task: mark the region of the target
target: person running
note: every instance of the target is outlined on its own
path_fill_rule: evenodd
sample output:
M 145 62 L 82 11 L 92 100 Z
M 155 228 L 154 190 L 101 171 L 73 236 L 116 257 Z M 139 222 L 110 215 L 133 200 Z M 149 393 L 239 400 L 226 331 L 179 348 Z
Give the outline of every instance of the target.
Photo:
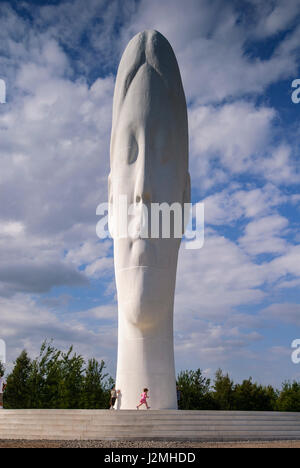
M 140 404 L 135 408 L 139 409 L 140 406 L 144 404 L 146 405 L 147 409 L 150 409 L 150 407 L 147 402 L 148 397 L 149 399 L 148 392 L 149 390 L 146 388 L 144 388 L 143 393 L 141 395 Z

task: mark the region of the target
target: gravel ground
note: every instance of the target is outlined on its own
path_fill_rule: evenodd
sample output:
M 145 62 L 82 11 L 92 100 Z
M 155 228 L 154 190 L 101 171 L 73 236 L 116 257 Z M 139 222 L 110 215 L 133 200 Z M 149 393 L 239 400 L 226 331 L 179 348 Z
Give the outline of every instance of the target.
M 251 441 L 247 442 L 194 442 L 162 441 L 94 441 L 55 441 L 41 440 L 37 441 L 19 440 L 0 440 L 0 448 L 300 448 L 300 440 L 255 442 Z

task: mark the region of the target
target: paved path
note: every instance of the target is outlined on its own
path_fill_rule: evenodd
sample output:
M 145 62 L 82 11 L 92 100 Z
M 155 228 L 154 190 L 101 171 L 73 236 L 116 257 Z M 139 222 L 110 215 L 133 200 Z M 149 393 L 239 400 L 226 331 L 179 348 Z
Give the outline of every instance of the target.
M 50 441 L 6 440 L 0 440 L 0 448 L 300 448 L 300 441 L 286 441 L 252 442 L 186 442 L 170 441 L 166 442 L 156 441 L 118 441 L 114 442 L 106 441 Z

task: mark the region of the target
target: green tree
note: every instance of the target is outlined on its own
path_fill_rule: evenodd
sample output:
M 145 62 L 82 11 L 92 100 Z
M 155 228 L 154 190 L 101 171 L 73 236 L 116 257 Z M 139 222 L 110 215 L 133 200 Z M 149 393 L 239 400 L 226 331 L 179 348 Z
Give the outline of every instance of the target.
M 300 412 L 300 382 L 293 381 L 292 383 L 289 381 L 285 381 L 282 385 L 282 389 L 280 393 L 277 401 L 276 408 L 280 411 L 286 411 L 290 412 L 291 411 Z
M 0 377 L 4 376 L 5 372 L 5 368 L 3 363 L 2 362 L 1 360 L 0 362 Z
M 45 341 L 42 345 L 39 356 L 33 361 L 32 370 L 30 380 L 32 391 L 32 408 L 43 408 L 47 409 L 58 408 L 65 406 L 65 401 L 61 402 L 59 392 L 61 385 L 62 374 L 61 370 L 60 359 L 61 352 L 54 348 L 51 344 Z
M 32 367 L 32 363 L 25 350 L 19 355 L 20 356 L 16 359 L 14 368 L 12 372 L 7 378 L 7 384 L 4 395 L 4 404 L 5 408 L 10 409 L 26 409 L 31 407 L 31 397 L 30 378 Z
M 234 392 L 234 382 L 230 378 L 228 373 L 224 376 L 221 369 L 216 370 L 215 378 L 213 388 L 214 390 L 213 397 L 217 405 L 219 410 L 231 410 L 233 406 Z
M 68 351 L 64 353 L 45 341 L 42 345 L 39 357 L 33 361 L 32 372 L 30 378 L 31 387 L 34 395 L 32 402 L 33 408 L 72 409 L 80 408 L 81 395 L 83 382 L 84 360 L 80 355 L 72 354 L 73 348 L 72 345 Z
M 5 392 L 5 406 L 10 409 L 17 408 L 73 409 L 82 408 L 108 408 L 110 395 L 110 388 L 113 384 L 113 380 L 104 372 L 105 366 L 104 360 L 99 363 L 94 359 L 89 360 L 86 369 L 83 357 L 73 352 L 72 345 L 66 353 L 56 349 L 51 342 L 44 341 L 38 357 L 31 361 L 25 350 L 21 354 L 17 359 L 13 370 L 7 379 L 7 392 Z
M 84 361 L 83 357 L 74 353 L 72 356 L 73 347 L 71 346 L 67 353 L 61 353 L 61 372 L 62 378 L 60 384 L 60 401 L 65 401 L 65 408 L 75 409 L 81 407 L 80 405 L 82 398 L 83 385 L 84 379 L 83 375 L 84 371 Z
M 185 410 L 216 409 L 216 405 L 211 394 L 210 389 L 210 380 L 203 376 L 201 371 L 202 370 L 198 369 L 194 371 L 192 370 L 186 370 L 180 372 L 177 378 L 177 385 L 181 392 L 180 409 Z
M 251 376 L 249 379 L 243 381 L 242 384 L 236 384 L 234 387 L 234 392 L 233 394 L 234 400 L 232 409 L 238 410 L 251 411 L 273 411 L 276 403 L 277 396 L 276 392 L 271 386 L 265 387 L 252 382 Z
M 83 384 L 81 407 L 88 409 L 94 409 L 107 408 L 109 404 L 110 393 L 109 393 L 105 379 L 109 376 L 106 372 L 104 374 L 105 364 L 102 359 L 100 363 L 95 359 L 90 359 L 87 366 L 84 377 Z

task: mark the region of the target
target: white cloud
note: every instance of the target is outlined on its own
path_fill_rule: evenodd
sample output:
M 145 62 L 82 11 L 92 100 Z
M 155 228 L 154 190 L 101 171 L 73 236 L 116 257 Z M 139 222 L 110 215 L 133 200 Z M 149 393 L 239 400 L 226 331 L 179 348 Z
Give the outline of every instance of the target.
M 199 186 L 201 191 L 210 190 L 223 184 L 229 183 L 233 178 L 243 174 L 251 175 L 259 180 L 279 185 L 298 184 L 300 179 L 297 157 L 297 145 L 295 136 L 286 141 L 280 134 L 280 127 L 276 127 L 277 113 L 274 108 L 262 106 L 257 108 L 254 103 L 243 101 L 238 101 L 220 106 L 199 106 L 195 104 L 189 108 L 190 153 L 192 181 Z
M 85 273 L 90 277 L 96 278 L 100 278 L 105 275 L 110 277 L 113 273 L 113 259 L 110 257 L 106 257 L 97 260 L 89 265 L 85 268 Z
M 288 248 L 288 243 L 284 238 L 284 231 L 288 226 L 288 221 L 285 217 L 277 215 L 271 215 L 251 222 L 247 224 L 244 235 L 239 240 L 240 246 L 251 255 L 256 255 L 266 253 L 277 253 L 277 254 L 286 252 Z
M 77 246 L 73 249 L 71 249 L 67 252 L 66 259 L 71 262 L 78 266 L 89 264 L 96 260 L 100 257 L 106 256 L 111 246 L 111 241 L 99 242 L 90 240 L 85 242 L 79 246 Z
M 265 282 L 265 274 L 262 267 L 257 265 L 233 242 L 213 233 L 206 237 L 203 248 L 199 250 L 187 250 L 181 247 L 179 262 L 175 305 L 177 310 L 182 311 L 190 316 L 195 314 L 201 318 L 216 319 L 224 318 L 231 313 L 234 308 L 240 305 L 259 302 L 264 298 L 265 294 L 259 287 Z
M 0 223 L 0 236 L 16 237 L 23 233 L 25 229 L 25 227 L 23 223 L 19 222 L 7 222 L 5 223 Z
M 298 0 L 285 0 L 283 3 L 278 0 L 272 1 L 265 1 L 263 2 L 255 0 L 250 0 L 256 7 L 257 23 L 252 33 L 260 39 L 272 36 L 291 26 L 292 23 L 295 23 L 300 12 L 300 5 Z
M 117 305 L 115 304 L 110 304 L 108 305 L 102 305 L 94 307 L 77 314 L 77 316 L 78 316 L 86 318 L 92 318 L 108 320 L 116 322 L 117 318 Z
M 280 281 L 277 285 L 278 288 L 295 288 L 300 286 L 300 278 L 296 278 L 298 279 L 286 280 Z
M 276 258 L 266 265 L 267 278 L 271 282 L 275 279 L 283 278 L 288 275 L 292 275 L 291 281 L 300 277 L 300 245 L 289 245 L 284 254 Z
M 284 142 L 282 142 L 279 146 L 273 149 L 270 156 L 263 158 L 257 162 L 257 173 L 262 172 L 265 178 L 275 183 L 286 183 L 287 185 L 295 183 L 299 183 L 300 178 L 298 165 L 296 159 L 294 162 L 291 156 L 292 150 L 291 146 Z
M 217 107 L 211 106 L 193 106 L 189 112 L 191 151 L 191 172 L 197 182 L 205 189 L 221 183 L 227 182 L 230 178 L 229 174 L 238 174 L 256 170 L 256 161 L 270 143 L 272 124 L 276 114 L 273 108 L 262 107 L 258 108 L 251 103 L 241 101 Z
M 221 191 L 207 197 L 203 200 L 205 207 L 205 225 L 229 225 L 245 218 L 257 218 L 274 212 L 282 204 L 290 199 L 275 186 L 275 185 L 268 183 L 261 188 L 251 187 L 246 191 L 243 185 L 233 183 Z M 289 201 L 293 202 L 293 198 Z
M 8 368 L 11 368 L 12 362 L 25 347 L 32 358 L 37 356 L 42 342 L 46 339 L 54 339 L 54 345 L 64 350 L 74 343 L 75 351 L 87 358 L 94 357 L 98 359 L 104 359 L 109 366 L 109 372 L 114 373 L 114 363 L 116 351 L 117 330 L 115 324 L 99 325 L 94 321 L 92 325 L 88 323 L 89 311 L 62 315 L 56 314 L 40 304 L 37 305 L 34 300 L 25 295 L 21 294 L 9 299 L 0 297 L 1 325 L 0 336 L 6 341 L 7 351 Z
M 60 285 L 84 285 L 88 282 L 84 273 L 77 271 L 79 258 L 89 264 L 107 254 L 102 244 L 96 242 L 96 208 L 100 201 L 107 201 L 107 190 L 106 179 L 109 161 L 109 139 L 112 95 L 114 82 L 112 77 L 98 78 L 90 88 L 85 80 L 71 81 L 69 74 L 69 60 L 56 41 L 43 37 L 39 48 L 34 41 L 32 58 L 19 63 L 14 82 L 15 96 L 1 109 L 0 122 L 1 155 L 0 196 L 3 201 L 0 216 L 0 247 L 3 254 L 0 276 L 0 293 L 7 295 L 18 291 L 41 293 Z M 94 265 L 93 275 L 97 271 Z
M 300 324 L 300 305 L 292 303 L 275 303 L 260 311 L 260 315 L 263 319 L 268 320 L 276 320 L 285 323 L 289 323 L 299 328 Z
M 270 35 L 280 31 L 291 19 L 298 8 L 291 1 L 285 9 L 283 15 L 280 6 L 274 9 L 270 8 L 266 13 L 266 20 L 264 24 L 257 25 L 257 19 L 254 11 L 253 18 L 242 19 L 242 8 L 238 8 L 231 2 L 224 2 L 220 0 L 206 1 L 190 0 L 184 3 L 179 0 L 154 0 L 150 3 L 146 0 L 142 0 L 139 4 L 137 11 L 132 17 L 131 22 L 125 26 L 123 33 L 124 46 L 132 35 L 144 29 L 157 29 L 165 35 L 173 46 L 179 62 L 188 99 L 197 99 L 201 105 L 212 102 L 218 102 L 232 97 L 237 98 L 250 93 L 262 93 L 267 86 L 279 80 L 288 78 L 297 72 L 297 65 L 298 53 L 294 46 L 297 41 L 297 31 L 282 41 L 282 45 L 274 50 L 273 54 L 267 59 L 253 58 L 247 52 L 247 42 L 254 37 L 263 29 L 268 28 Z M 258 8 L 259 17 L 263 17 L 262 10 L 263 6 L 260 1 Z M 280 16 L 285 16 L 284 20 L 277 20 Z
M 197 362 L 202 365 L 212 365 L 216 368 L 228 363 L 234 357 L 250 357 L 250 353 L 246 352 L 249 345 L 261 340 L 261 335 L 255 331 L 251 332 L 244 332 L 236 327 L 231 327 L 226 324 L 218 325 L 211 323 L 199 322 L 193 321 L 194 330 L 191 328 L 187 329 L 182 327 L 178 333 L 175 333 L 175 348 L 180 363 L 189 356 L 193 356 L 193 362 Z

